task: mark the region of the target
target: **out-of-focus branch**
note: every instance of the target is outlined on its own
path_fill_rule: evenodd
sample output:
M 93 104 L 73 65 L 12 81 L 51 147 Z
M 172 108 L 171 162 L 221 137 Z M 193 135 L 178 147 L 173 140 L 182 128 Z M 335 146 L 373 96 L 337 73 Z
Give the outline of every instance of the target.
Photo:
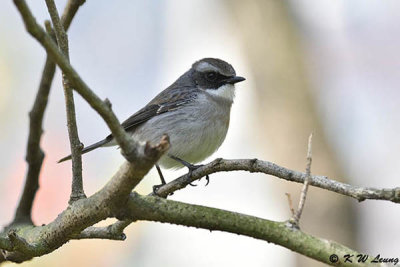
M 84 4 L 85 2 L 85 0 L 69 0 L 66 5 L 63 12 L 61 19 L 62 24 L 64 29 L 67 31 L 69 28 L 73 18 L 80 6 Z
M 56 44 L 40 25 L 38 25 L 29 8 L 24 0 L 14 0 L 14 2 L 21 15 L 27 30 L 46 50 L 47 52 L 67 76 L 75 89 L 90 105 L 93 109 L 97 111 L 107 124 L 111 131 L 113 136 L 121 148 L 123 154 L 128 161 L 132 161 L 136 157 L 135 153 L 137 152 L 135 143 L 132 139 L 121 126 L 117 118 L 111 109 L 111 105 L 108 103 L 101 100 L 86 84 L 70 64 L 64 55 L 59 50 Z
M 62 77 L 63 79 L 63 86 L 64 90 L 67 119 L 68 132 L 69 136 L 72 162 L 72 188 L 69 203 L 86 197 L 83 189 L 82 172 L 82 164 L 81 153 L 83 146 L 79 139 L 76 117 L 73 93 L 70 82 L 63 71 Z M 59 48 L 69 62 L 68 37 L 62 25 L 54 0 L 46 0 L 46 3 L 51 19 L 53 23 L 56 37 Z
M 237 159 L 231 160 L 219 158 L 209 163 L 204 165 L 193 171 L 191 177 L 186 174 L 160 187 L 157 191 L 157 196 L 165 197 L 172 193 L 185 187 L 190 183 L 212 173 L 231 171 L 244 171 L 265 173 L 291 182 L 304 183 L 307 174 L 301 172 L 295 171 L 278 165 L 271 162 L 255 159 Z M 336 181 L 324 176 L 311 175 L 309 180 L 311 185 L 357 199 L 359 202 L 367 199 L 384 200 L 400 203 L 400 188 L 378 188 L 354 186 Z
M 370 262 L 373 258 L 370 257 L 368 262 L 364 263 L 350 262 L 344 263 L 344 254 L 357 255 L 359 253 L 343 245 L 305 233 L 285 222 L 276 222 L 234 212 L 202 206 L 184 203 L 151 196 L 142 196 L 136 193 L 132 193 L 127 204 L 127 209 L 125 214 L 133 220 L 141 220 L 161 222 L 194 227 L 198 228 L 228 232 L 247 236 L 263 240 L 277 244 L 304 255 L 327 264 L 337 266 L 370 266 Z M 338 255 L 340 262 L 332 262 L 329 257 L 333 254 Z
M 40 147 L 40 140 L 43 132 L 42 127 L 42 123 L 44 114 L 47 104 L 53 76 L 55 71 L 55 64 L 47 57 L 38 92 L 37 93 L 34 104 L 29 114 L 30 119 L 29 134 L 27 148 L 26 160 L 28 164 L 28 169 L 24 189 L 15 214 L 14 221 L 16 223 L 26 222 L 27 223 L 32 223 L 31 216 L 33 201 L 39 186 L 39 176 L 43 160 L 45 155 L 43 151 Z
M 38 180 L 42 164 L 44 157 L 44 153 L 40 147 L 40 140 L 43 132 L 42 127 L 42 123 L 45 110 L 47 106 L 48 98 L 55 71 L 55 64 L 48 55 L 46 59 L 38 91 L 32 108 L 29 114 L 30 120 L 29 135 L 28 139 L 26 160 L 28 164 L 28 171 L 26 176 L 26 180 L 23 192 L 17 208 L 13 222 L 18 223 L 32 223 L 31 214 L 33 201 L 39 186 Z M 79 8 L 85 2 L 81 0 L 69 0 L 67 4 L 61 21 L 65 29 L 67 30 Z
M 297 211 L 295 212 L 290 220 L 291 223 L 295 226 L 299 227 L 299 223 L 304 207 L 308 190 L 311 173 L 312 155 L 312 138 L 313 134 L 311 133 L 309 137 L 308 144 L 307 158 L 306 175 L 303 185 L 301 193 Z

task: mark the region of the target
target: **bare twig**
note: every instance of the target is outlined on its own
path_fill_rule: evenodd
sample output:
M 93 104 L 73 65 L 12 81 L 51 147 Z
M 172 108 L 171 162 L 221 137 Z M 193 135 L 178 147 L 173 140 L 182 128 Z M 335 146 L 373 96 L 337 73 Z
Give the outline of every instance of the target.
M 290 211 L 291 211 L 291 215 L 293 216 L 295 215 L 295 211 L 293 207 L 293 204 L 292 199 L 290 193 L 285 193 L 285 194 L 287 197 L 288 202 Z
M 191 182 L 198 180 L 208 174 L 209 175 L 217 172 L 238 171 L 258 172 L 268 174 L 291 182 L 304 183 L 307 174 L 301 172 L 295 171 L 278 165 L 271 162 L 255 159 L 235 159 L 231 160 L 219 158 L 209 163 L 204 165 L 193 171 L 191 177 L 186 174 L 160 187 L 157 191 L 157 195 L 161 197 L 165 197 L 172 193 L 185 187 Z M 400 187 L 392 188 L 381 188 L 363 187 L 355 186 L 333 180 L 325 176 L 311 175 L 309 184 L 321 188 L 357 199 L 359 202 L 367 199 L 384 200 L 400 203 Z
M 75 107 L 72 88 L 69 81 L 64 72 L 62 74 L 65 99 L 66 112 L 67 116 L 67 123 L 70 143 L 72 163 L 72 188 L 69 203 L 86 197 L 83 189 L 82 172 L 82 164 L 81 153 L 83 146 L 80 141 L 79 138 L 76 120 Z M 54 0 L 46 0 L 46 4 L 54 26 L 57 42 L 60 49 L 69 62 L 69 57 L 68 38 L 60 19 L 58 13 Z
M 48 55 L 47 55 L 38 91 L 32 108 L 29 114 L 30 118 L 30 124 L 26 160 L 28 164 L 28 170 L 23 192 L 16 211 L 13 223 L 32 223 L 31 214 L 32 204 L 38 188 L 39 186 L 38 180 L 44 156 L 44 153 L 40 147 L 40 140 L 43 132 L 42 127 L 42 123 L 47 104 L 49 94 L 55 71 L 55 64 Z M 84 4 L 84 1 L 78 0 L 69 0 L 63 14 L 62 21 L 63 26 L 67 30 L 80 5 Z
M 311 178 L 311 173 L 312 153 L 312 138 L 313 134 L 311 133 L 308 140 L 307 162 L 306 170 L 306 174 L 301 193 L 297 211 L 294 214 L 290 220 L 291 223 L 296 226 L 299 227 L 299 221 L 301 217 L 304 207 L 307 195 L 308 190 L 309 182 Z
M 85 0 L 69 0 L 66 5 L 63 13 L 61 19 L 63 27 L 66 31 L 69 29 L 71 23 L 75 13 L 76 13 L 79 7 L 85 3 Z

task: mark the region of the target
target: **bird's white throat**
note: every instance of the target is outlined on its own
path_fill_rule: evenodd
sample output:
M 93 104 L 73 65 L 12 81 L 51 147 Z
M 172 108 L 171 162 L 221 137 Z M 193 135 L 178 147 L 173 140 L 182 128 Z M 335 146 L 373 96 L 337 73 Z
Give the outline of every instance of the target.
M 206 89 L 205 91 L 210 94 L 214 96 L 220 97 L 226 100 L 233 102 L 235 95 L 235 86 L 231 84 L 226 84 L 216 89 Z

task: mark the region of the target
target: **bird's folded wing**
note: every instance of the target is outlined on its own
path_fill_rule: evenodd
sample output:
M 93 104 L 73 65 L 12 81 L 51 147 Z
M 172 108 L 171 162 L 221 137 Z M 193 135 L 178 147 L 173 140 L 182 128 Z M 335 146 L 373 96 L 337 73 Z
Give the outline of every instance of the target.
M 146 106 L 134 114 L 126 120 L 121 124 L 126 131 L 130 131 L 134 130 L 134 128 L 156 116 L 164 113 L 172 111 L 187 103 L 191 101 L 190 99 L 182 99 L 182 100 L 171 102 L 173 103 L 154 104 L 150 104 Z

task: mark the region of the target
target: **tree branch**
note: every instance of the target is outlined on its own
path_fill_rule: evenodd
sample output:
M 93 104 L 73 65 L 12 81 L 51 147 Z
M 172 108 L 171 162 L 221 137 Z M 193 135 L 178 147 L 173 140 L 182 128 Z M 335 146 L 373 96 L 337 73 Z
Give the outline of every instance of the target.
M 284 222 L 276 222 L 251 216 L 224 210 L 174 201 L 151 196 L 142 196 L 136 193 L 132 193 L 128 201 L 125 214 L 133 220 L 144 220 L 188 226 L 211 230 L 215 230 L 239 234 L 267 241 L 282 246 L 306 256 L 330 265 L 339 266 L 369 266 L 369 263 L 346 263 L 342 262 L 334 263 L 330 262 L 330 255 L 335 254 L 339 256 L 339 259 L 344 259 L 344 255 L 348 254 L 355 255 L 359 253 L 338 243 L 310 235 L 292 227 L 291 224 Z
M 76 120 L 75 106 L 74 102 L 73 93 L 70 83 L 64 72 L 62 75 L 65 101 L 68 131 L 70 143 L 72 164 L 72 188 L 69 203 L 71 203 L 86 196 L 83 189 L 82 172 L 82 164 L 81 153 L 83 146 L 80 141 L 79 138 Z M 54 0 L 46 0 L 46 4 L 54 26 L 57 42 L 60 49 L 68 61 L 69 61 L 68 37 L 62 25 Z
M 23 258 L 40 256 L 51 252 L 61 246 L 69 240 L 79 237 L 83 230 L 96 223 L 109 217 L 113 217 L 124 209 L 130 193 L 159 159 L 169 148 L 168 136 L 163 136 L 159 144 L 153 147 L 148 143 L 144 145 L 138 145 L 136 154 L 137 156 L 132 163 L 126 162 L 122 165 L 118 171 L 106 185 L 98 192 L 88 198 L 75 201 L 52 222 L 44 226 L 13 226 L 7 230 L 9 234 L 5 237 L 0 234 L 0 249 L 8 250 L 5 255 L 7 260 L 11 260 L 18 261 L 14 254 L 20 255 L 22 252 Z M 89 233 L 93 234 L 93 228 L 84 232 L 84 236 Z
M 249 159 L 227 160 L 219 158 L 193 171 L 191 178 L 186 174 L 168 183 L 157 190 L 156 195 L 165 198 L 169 195 L 176 191 L 184 188 L 192 182 L 198 180 L 207 175 L 214 173 L 225 171 L 240 171 L 259 172 L 275 176 L 288 181 L 302 183 L 304 184 L 298 209 L 297 211 L 294 211 L 290 194 L 287 193 L 288 200 L 292 215 L 292 219 L 290 221 L 294 226 L 298 226 L 298 222 L 305 202 L 306 194 L 309 184 L 334 192 L 354 198 L 360 201 L 367 199 L 386 200 L 398 203 L 400 202 L 400 188 L 387 189 L 367 188 L 353 186 L 328 179 L 326 176 L 311 176 L 312 148 L 312 133 L 309 138 L 308 146 L 306 174 L 298 172 L 277 165 L 273 163 L 256 159 Z M 120 228 L 122 232 L 133 220 L 126 219 L 116 222 L 111 226 Z M 151 192 L 150 196 L 154 196 L 155 194 Z
M 36 21 L 26 3 L 24 0 L 14 0 L 14 2 L 21 15 L 27 30 L 46 50 L 47 52 L 67 76 L 73 85 L 75 91 L 77 91 L 90 105 L 93 109 L 97 111 L 104 120 L 110 129 L 113 136 L 121 148 L 123 154 L 126 159 L 131 162 L 136 156 L 136 149 L 135 143 L 129 135 L 125 131 L 120 124 L 117 118 L 111 109 L 111 106 L 101 100 L 86 84 L 70 64 L 63 54 L 59 50 L 56 44 L 51 38 Z
M 23 223 L 21 222 L 32 224 L 31 213 L 33 201 L 39 186 L 38 180 L 43 160 L 45 155 L 40 146 L 40 140 L 43 132 L 42 125 L 44 114 L 47 106 L 48 98 L 52 82 L 55 72 L 55 64 L 48 55 L 46 59 L 38 91 L 32 108 L 29 114 L 30 120 L 29 135 L 28 139 L 26 160 L 28 164 L 28 168 L 25 185 L 14 218 L 13 223 Z M 80 0 L 69 0 L 64 11 L 62 22 L 63 26 L 67 30 L 79 8 L 84 2 Z
M 15 213 L 14 223 L 20 223 L 24 222 L 28 223 L 32 223 L 31 212 L 34 198 L 38 189 L 39 185 L 38 181 L 41 168 L 44 157 L 45 156 L 43 151 L 40 147 L 40 140 L 43 132 L 42 127 L 43 116 L 47 105 L 49 92 L 51 87 L 52 80 L 55 70 L 55 64 L 47 57 L 40 84 L 33 107 L 29 113 L 30 120 L 29 133 L 27 148 L 26 160 L 28 164 L 28 169 L 26 177 L 26 180 L 22 195 Z
M 190 183 L 200 179 L 206 175 L 209 175 L 217 172 L 236 171 L 244 171 L 265 173 L 291 182 L 304 183 L 307 174 L 285 168 L 271 162 L 254 159 L 237 159 L 231 160 L 219 158 L 193 171 L 191 177 L 185 174 L 161 187 L 157 190 L 157 196 L 165 197 L 176 191 L 184 188 Z M 332 180 L 325 176 L 310 175 L 310 185 L 324 189 L 357 199 L 359 202 L 367 199 L 384 200 L 400 203 L 400 188 L 398 187 L 389 189 L 388 188 L 358 187 Z

